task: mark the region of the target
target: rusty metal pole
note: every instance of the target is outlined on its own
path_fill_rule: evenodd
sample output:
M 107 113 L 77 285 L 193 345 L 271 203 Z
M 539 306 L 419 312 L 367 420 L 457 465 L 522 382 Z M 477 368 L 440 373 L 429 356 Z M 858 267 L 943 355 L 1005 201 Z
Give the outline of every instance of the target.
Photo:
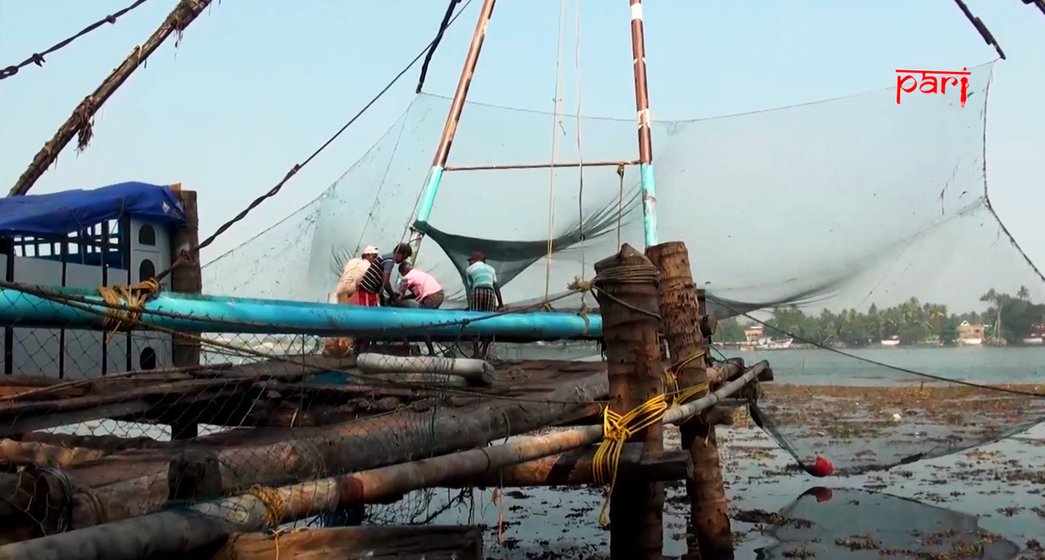
M 676 373 L 680 389 L 707 382 L 707 347 L 701 327 L 703 319 L 686 246 L 681 242 L 668 242 L 648 248 L 647 255 L 660 272 L 660 309 L 663 333 L 667 341 L 673 363 L 687 364 Z M 689 551 L 685 559 L 729 560 L 733 558 L 733 545 L 719 455 L 713 427 L 699 415 L 680 425 L 682 446 L 689 451 L 693 466 L 692 476 L 687 482 L 687 491 L 691 508 L 691 525 L 687 540 Z
M 595 263 L 597 294 L 603 320 L 603 334 L 606 344 L 607 370 L 609 379 L 610 409 L 624 414 L 664 391 L 663 367 L 659 341 L 659 304 L 657 270 L 646 257 L 628 244 L 624 244 L 618 254 Z M 610 506 L 611 558 L 617 560 L 656 559 L 662 558 L 664 483 L 631 479 L 619 480 L 612 492 Z M 648 429 L 636 434 L 631 441 L 643 441 L 645 454 L 663 452 L 662 425 L 659 421 Z
M 203 10 L 209 6 L 212 0 L 181 0 L 155 32 L 146 41 L 134 48 L 130 55 L 106 78 L 98 88 L 81 102 L 66 121 L 36 155 L 26 170 L 11 189 L 9 196 L 25 195 L 34 184 L 57 158 L 60 153 L 75 136 L 79 136 L 79 148 L 85 148 L 92 135 L 92 121 L 95 114 L 105 102 L 131 75 L 136 69 L 145 64 L 149 56 L 173 33 L 182 33 L 188 26 Z
M 641 0 L 629 0 L 631 12 L 631 33 L 638 132 L 638 139 L 645 247 L 650 247 L 658 243 L 655 182 L 654 178 L 649 104 L 644 45 L 643 9 Z
M 425 189 L 417 210 L 415 225 L 427 223 L 431 214 L 449 154 L 476 67 L 496 0 L 484 0 L 447 117 L 426 183 Z M 415 226 L 414 233 L 410 243 L 416 254 L 424 235 Z

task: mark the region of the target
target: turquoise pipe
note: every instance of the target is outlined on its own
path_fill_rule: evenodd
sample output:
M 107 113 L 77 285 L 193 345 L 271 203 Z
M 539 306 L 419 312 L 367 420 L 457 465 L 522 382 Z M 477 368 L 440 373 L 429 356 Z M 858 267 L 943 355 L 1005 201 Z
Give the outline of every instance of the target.
M 653 167 L 653 163 L 642 163 L 640 166 L 640 181 L 642 193 L 643 222 L 644 226 L 644 238 L 646 249 L 659 244 L 656 208 L 656 192 Z
M 422 198 L 419 204 L 416 219 L 419 222 L 424 223 L 428 222 L 434 206 L 435 201 L 441 182 L 444 170 L 442 166 L 434 164 L 429 173 L 428 179 L 426 183 Z
M 601 316 L 595 314 L 584 317 L 573 313 L 559 312 L 532 312 L 497 315 L 461 310 L 430 310 L 407 308 L 371 308 L 345 305 L 172 293 L 163 292 L 150 300 L 143 307 L 141 320 L 148 325 L 185 332 L 297 334 L 324 336 L 365 335 L 393 338 L 427 336 L 443 338 L 485 336 L 516 340 L 547 340 L 569 338 L 596 338 L 602 336 Z M 96 291 L 70 288 L 42 287 L 41 291 L 54 296 L 70 296 L 79 300 L 70 305 L 10 288 L 0 288 L 0 324 L 9 326 L 59 328 L 102 328 L 102 315 L 82 308 L 86 306 L 101 312 L 106 309 Z

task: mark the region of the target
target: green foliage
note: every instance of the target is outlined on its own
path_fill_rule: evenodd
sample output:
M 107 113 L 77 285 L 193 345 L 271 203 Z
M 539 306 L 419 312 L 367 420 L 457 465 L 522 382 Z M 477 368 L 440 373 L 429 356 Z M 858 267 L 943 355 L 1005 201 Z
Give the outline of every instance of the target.
M 1007 343 L 1018 343 L 1030 334 L 1040 334 L 1045 324 L 1045 304 L 1035 304 L 1029 300 L 1029 292 L 1024 286 L 1013 296 L 1000 293 L 992 289 L 980 299 L 991 306 L 983 313 L 950 314 L 944 305 L 920 302 L 916 297 L 894 307 L 880 310 L 874 303 L 864 313 L 850 308 L 837 312 L 824 309 L 816 316 L 808 315 L 795 306 L 782 306 L 774 309 L 765 334 L 778 338 L 794 335 L 800 339 L 820 344 L 840 344 L 850 347 L 866 346 L 896 336 L 905 344 L 933 343 L 955 344 L 958 337 L 958 327 L 962 321 L 985 324 L 989 338 L 997 338 L 993 327 L 1000 321 L 1002 325 L 1000 335 Z M 744 325 L 735 319 L 728 319 L 720 322 L 715 341 L 732 343 L 745 341 Z

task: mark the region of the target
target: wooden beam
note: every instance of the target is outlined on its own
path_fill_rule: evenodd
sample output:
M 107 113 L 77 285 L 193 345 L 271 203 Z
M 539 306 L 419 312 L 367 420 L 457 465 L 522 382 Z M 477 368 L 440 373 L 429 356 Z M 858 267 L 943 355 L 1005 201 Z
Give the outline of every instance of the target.
M 177 194 L 181 202 L 186 221 L 175 228 L 170 249 L 170 262 L 174 263 L 185 258 L 181 265 L 173 267 L 170 274 L 171 290 L 178 293 L 202 293 L 202 273 L 198 254 L 192 253 L 192 249 L 199 244 L 198 230 L 199 226 L 196 192 L 177 188 Z M 176 367 L 198 367 L 201 363 L 201 343 L 196 339 L 175 333 L 172 337 L 172 364 Z M 171 439 L 190 439 L 198 436 L 198 421 L 175 421 L 171 425 Z
M 232 560 L 326 560 L 336 558 L 378 560 L 483 560 L 483 535 L 480 528 L 472 526 L 363 526 L 316 529 L 288 533 L 275 537 L 270 533 L 234 533 L 213 558 Z
M 520 487 L 568 485 L 573 486 L 594 484 L 593 475 L 593 457 L 596 447 L 586 447 L 510 466 L 475 477 L 460 480 L 446 486 L 454 488 L 481 487 Z M 621 480 L 642 481 L 666 481 L 685 480 L 690 470 L 689 454 L 682 451 L 668 451 L 643 455 L 643 443 L 628 443 L 622 453 L 618 474 Z

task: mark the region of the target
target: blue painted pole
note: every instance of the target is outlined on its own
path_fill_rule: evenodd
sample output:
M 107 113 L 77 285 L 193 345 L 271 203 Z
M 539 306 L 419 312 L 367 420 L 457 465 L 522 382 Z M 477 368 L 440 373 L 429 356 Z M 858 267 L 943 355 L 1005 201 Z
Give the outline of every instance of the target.
M 428 223 L 441 182 L 444 170 L 441 165 L 434 165 L 430 170 L 428 178 L 422 198 L 419 204 L 416 220 L 421 223 Z
M 642 193 L 643 222 L 644 226 L 644 241 L 647 248 L 657 245 L 659 243 L 656 204 L 656 194 L 653 165 L 652 163 L 640 163 L 640 177 Z
M 448 337 L 488 336 L 508 339 L 545 340 L 568 338 L 593 338 L 602 336 L 601 315 L 582 316 L 563 312 L 537 312 L 497 314 L 454 310 L 432 310 L 401 308 L 372 308 L 330 304 L 170 293 L 161 293 L 144 305 L 141 317 L 142 322 L 152 326 L 186 332 L 236 333 L 303 334 L 323 336 L 415 337 L 419 336 Z M 0 288 L 0 324 L 19 327 L 100 329 L 104 325 L 102 313 L 107 309 L 96 292 L 82 289 L 48 287 L 42 288 L 47 294 L 77 298 L 71 305 L 10 288 Z

